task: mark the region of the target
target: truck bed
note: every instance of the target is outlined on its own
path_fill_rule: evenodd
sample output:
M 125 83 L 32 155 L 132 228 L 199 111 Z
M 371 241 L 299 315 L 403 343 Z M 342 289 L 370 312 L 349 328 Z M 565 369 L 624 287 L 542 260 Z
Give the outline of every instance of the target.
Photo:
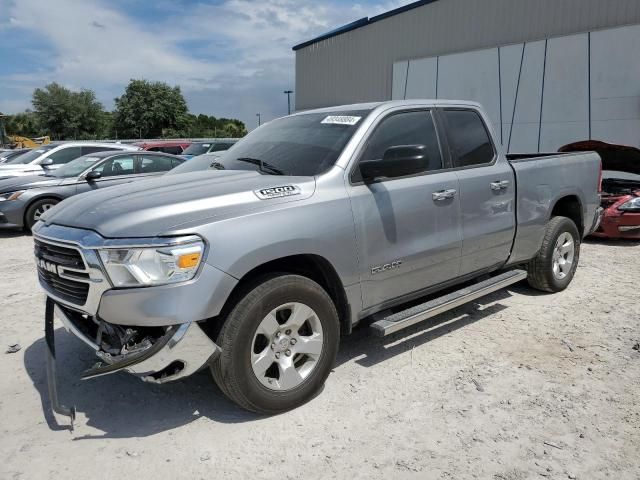
M 553 209 L 559 199 L 568 196 L 585 199 L 580 202 L 582 213 L 583 225 L 578 226 L 583 236 L 587 234 L 600 203 L 600 196 L 596 193 L 599 189 L 600 158 L 596 152 L 579 152 L 566 154 L 550 153 L 520 154 L 506 154 L 507 158 L 515 174 L 517 187 L 516 214 L 516 232 L 509 264 L 516 264 L 532 258 L 540 247 L 544 233 L 546 224 L 553 213 Z M 592 187 L 585 192 L 587 186 Z

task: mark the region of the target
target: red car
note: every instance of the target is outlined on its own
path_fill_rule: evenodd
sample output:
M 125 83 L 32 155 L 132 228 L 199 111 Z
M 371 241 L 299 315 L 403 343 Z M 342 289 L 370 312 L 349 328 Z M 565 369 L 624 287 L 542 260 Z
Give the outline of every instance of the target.
M 635 147 L 605 143 L 600 141 L 582 141 L 560 147 L 559 151 L 563 152 L 582 151 L 596 151 L 602 159 L 602 180 L 601 205 L 604 209 L 600 226 L 592 235 L 609 238 L 623 238 L 640 239 L 640 149 Z
M 167 153 L 176 155 L 180 155 L 185 149 L 191 145 L 191 141 L 181 140 L 167 140 L 165 141 L 161 141 L 139 142 L 134 143 L 134 145 L 138 146 L 147 151 L 155 151 Z

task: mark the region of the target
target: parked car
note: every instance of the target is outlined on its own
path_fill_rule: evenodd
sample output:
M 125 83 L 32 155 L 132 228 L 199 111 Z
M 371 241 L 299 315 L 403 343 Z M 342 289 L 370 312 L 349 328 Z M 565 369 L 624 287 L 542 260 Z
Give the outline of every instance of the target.
M 216 161 L 220 158 L 224 152 L 213 152 L 197 156 L 182 164 L 168 172 L 168 175 L 173 175 L 198 171 L 204 171 L 210 169 L 216 169 L 216 166 L 221 165 Z
M 623 238 L 640 239 L 640 149 L 630 146 L 611 144 L 599 141 L 583 141 L 566 145 L 559 150 L 564 152 L 587 151 L 596 151 L 602 159 L 602 185 L 601 204 L 604 210 L 599 228 L 592 235 L 609 238 Z
M 272 121 L 251 132 L 216 161 L 217 169 L 165 176 L 135 185 L 122 185 L 88 195 L 80 195 L 45 213 L 33 229 L 39 282 L 47 295 L 46 344 L 53 345 L 53 308 L 68 330 L 92 347 L 103 364 L 84 372 L 83 379 L 124 370 L 157 384 L 183 378 L 207 366 L 224 393 L 244 409 L 271 414 L 295 408 L 319 393 L 333 366 L 341 337 L 366 318 L 377 335 L 387 335 L 526 278 L 538 290 L 555 293 L 568 287 L 577 268 L 582 238 L 595 228 L 599 215 L 598 187 L 600 159 L 594 152 L 549 156 L 505 156 L 485 112 L 475 103 L 438 100 L 408 100 L 310 110 Z M 79 275 L 68 276 L 67 265 Z
M 0 164 L 4 163 L 30 150 L 29 148 L 20 148 L 16 149 L 0 150 Z
M 191 145 L 191 141 L 179 140 L 165 140 L 161 141 L 137 142 L 132 144 L 141 148 L 146 151 L 155 151 L 178 155 L 183 153 L 183 151 Z
M 211 140 L 213 141 L 201 142 L 194 142 L 187 148 L 186 148 L 182 154 L 185 158 L 189 159 L 195 156 L 201 155 L 207 153 L 227 150 L 237 142 L 237 140 Z
M 16 176 L 22 176 L 38 174 L 43 174 L 47 171 L 54 170 L 67 163 L 81 156 L 91 154 L 100 151 L 135 151 L 141 148 L 129 145 L 112 143 L 78 142 L 54 142 L 49 144 L 41 146 L 14 158 L 0 165 L 0 179 Z
M 51 170 L 44 175 L 14 177 L 0 181 L 0 226 L 30 229 L 43 213 L 64 199 L 74 195 L 124 183 L 151 178 L 164 173 L 186 161 L 179 157 L 158 152 L 128 152 L 101 151 L 75 159 L 55 170 Z

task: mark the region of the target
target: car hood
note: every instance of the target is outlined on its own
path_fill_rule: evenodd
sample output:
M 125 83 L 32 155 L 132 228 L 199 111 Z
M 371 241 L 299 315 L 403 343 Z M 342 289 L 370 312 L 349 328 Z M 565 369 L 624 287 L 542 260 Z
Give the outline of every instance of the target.
M 559 148 L 559 152 L 595 151 L 601 158 L 603 170 L 611 170 L 625 172 L 635 174 L 640 174 L 640 149 L 632 146 L 613 144 L 595 140 L 589 140 L 572 143 L 565 145 Z
M 208 170 L 175 175 L 168 175 L 153 179 L 125 184 L 74 196 L 47 212 L 42 218 L 46 223 L 93 230 L 108 238 L 119 238 L 150 237 L 167 234 L 187 225 L 193 227 L 210 221 L 214 218 L 243 215 L 256 210 L 269 208 L 276 204 L 301 200 L 309 197 L 315 192 L 315 179 L 311 177 L 297 177 L 262 175 L 257 172 Z M 289 193 L 285 196 L 273 191 L 260 192 L 264 189 L 286 186 Z
M 65 179 L 47 177 L 40 175 L 30 175 L 28 176 L 16 176 L 1 180 L 0 181 L 0 193 L 3 193 L 26 189 L 48 187 L 60 185 Z
M 27 164 L 21 164 L 17 165 L 11 164 L 10 165 L 4 164 L 0 164 L 0 179 L 15 176 L 20 176 L 38 174 L 43 174 L 43 169 L 39 165 Z

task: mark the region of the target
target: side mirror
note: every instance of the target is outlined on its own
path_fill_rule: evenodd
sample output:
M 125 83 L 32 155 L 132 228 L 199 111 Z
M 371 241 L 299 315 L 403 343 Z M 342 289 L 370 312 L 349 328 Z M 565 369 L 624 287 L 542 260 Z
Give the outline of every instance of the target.
M 102 175 L 101 172 L 97 171 L 91 171 L 86 174 L 85 179 L 87 182 L 91 182 L 101 178 Z
M 385 152 L 382 159 L 361 161 L 359 165 L 361 174 L 364 182 L 372 182 L 379 178 L 393 178 L 415 174 L 426 170 L 428 164 L 428 160 L 425 145 L 402 145 L 388 148 Z
M 42 160 L 39 163 L 40 166 L 45 167 L 52 165 L 53 165 L 53 160 L 50 158 L 46 158 Z

